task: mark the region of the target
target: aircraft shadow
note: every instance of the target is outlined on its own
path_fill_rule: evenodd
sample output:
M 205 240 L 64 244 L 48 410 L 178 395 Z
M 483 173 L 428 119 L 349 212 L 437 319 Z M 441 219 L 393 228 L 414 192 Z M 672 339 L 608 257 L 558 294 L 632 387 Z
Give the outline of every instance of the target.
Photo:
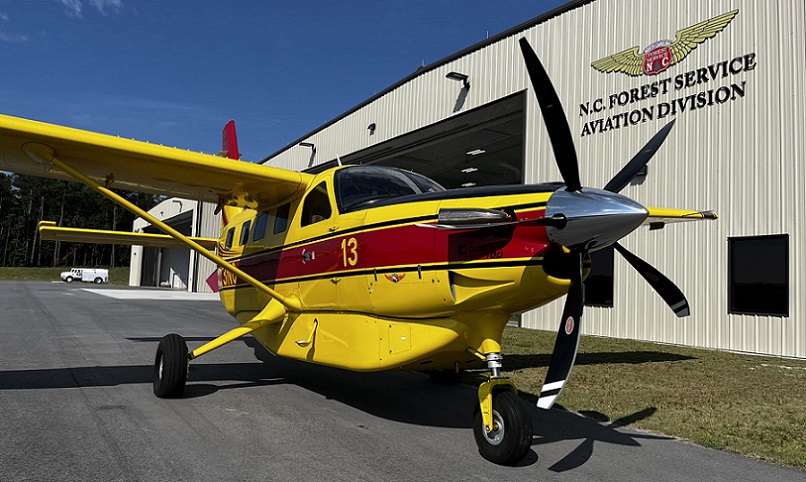
M 694 357 L 670 353 L 650 351 L 630 351 L 628 352 L 612 352 L 578 353 L 574 365 L 625 364 L 637 364 L 667 362 L 697 359 Z M 506 354 L 504 362 L 506 370 L 541 367 L 547 367 L 550 361 L 551 353 L 530 355 Z
M 464 384 L 443 385 L 432 382 L 426 374 L 407 372 L 358 373 L 279 358 L 269 354 L 254 338 L 246 337 L 241 340 L 253 350 L 259 362 L 249 363 L 192 364 L 185 398 L 203 397 L 224 390 L 284 384 L 292 384 L 378 417 L 408 424 L 453 428 L 471 428 L 476 401 L 476 388 Z M 650 407 L 618 421 L 610 421 L 602 414 L 588 412 L 580 415 L 568 412 L 558 405 L 551 411 L 540 410 L 527 398 L 534 429 L 533 445 L 537 446 L 570 440 L 580 440 L 580 445 L 548 469 L 557 472 L 564 472 L 583 465 L 592 455 L 597 442 L 640 447 L 640 439 L 670 439 L 654 435 L 624 432 L 618 429 L 655 414 L 656 408 Z M 153 365 L 134 365 L 0 371 L 0 390 L 63 389 L 90 387 L 108 387 L 134 384 L 149 385 L 153 379 Z M 524 466 L 534 464 L 539 457 L 533 450 L 520 464 Z M 525 356 L 523 361 L 543 363 L 540 356 Z M 158 338 L 138 338 L 131 341 L 158 342 Z M 209 338 L 187 338 L 192 342 L 206 342 Z M 647 362 L 663 361 L 652 355 L 647 355 Z M 509 356 L 508 364 L 518 356 Z M 607 354 L 611 364 L 614 354 Z M 593 363 L 596 357 L 590 357 L 587 362 Z

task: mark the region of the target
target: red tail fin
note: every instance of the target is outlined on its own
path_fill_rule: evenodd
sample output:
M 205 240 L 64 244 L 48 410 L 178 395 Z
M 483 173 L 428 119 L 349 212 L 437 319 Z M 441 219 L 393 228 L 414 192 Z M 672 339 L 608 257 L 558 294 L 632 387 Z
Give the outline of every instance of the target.
M 238 150 L 238 146 L 234 120 L 230 120 L 225 126 L 222 135 L 222 154 L 231 159 L 240 159 L 240 155 Z
M 231 159 L 238 160 L 240 159 L 234 120 L 230 120 L 225 126 L 222 133 L 222 150 L 219 155 L 227 157 Z M 222 226 L 226 227 L 234 217 L 236 215 L 242 211 L 242 209 L 229 206 L 223 206 L 222 213 Z

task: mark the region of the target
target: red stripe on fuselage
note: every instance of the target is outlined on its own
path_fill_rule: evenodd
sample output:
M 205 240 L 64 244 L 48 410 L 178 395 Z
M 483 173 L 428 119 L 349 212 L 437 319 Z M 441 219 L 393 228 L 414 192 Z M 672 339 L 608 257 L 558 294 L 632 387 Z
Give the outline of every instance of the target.
M 394 267 L 469 262 L 488 259 L 522 259 L 537 256 L 549 243 L 544 227 L 526 224 L 461 231 L 441 230 L 408 224 L 332 237 L 323 240 L 278 251 L 250 255 L 240 260 L 239 267 L 259 280 L 269 283 L 281 282 L 293 279 Z M 534 219 L 543 217 L 545 210 L 538 210 L 519 215 L 519 219 Z

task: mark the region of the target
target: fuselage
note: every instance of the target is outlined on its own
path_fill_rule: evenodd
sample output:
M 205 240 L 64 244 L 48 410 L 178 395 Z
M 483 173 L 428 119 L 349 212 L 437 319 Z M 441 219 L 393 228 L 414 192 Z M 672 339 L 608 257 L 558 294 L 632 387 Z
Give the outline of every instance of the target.
M 277 354 L 357 370 L 377 370 L 395 368 L 455 368 L 476 364 L 474 352 L 486 353 L 497 347 L 504 326 L 515 314 L 540 306 L 567 293 L 568 277 L 562 270 L 567 250 L 550 240 L 545 226 L 535 221 L 544 218 L 549 197 L 562 185 L 550 184 L 485 187 L 447 191 L 414 178 L 399 178 L 400 171 L 384 168 L 352 166 L 322 172 L 302 196 L 263 211 L 226 209 L 226 222 L 217 248 L 222 255 L 281 294 L 298 296 L 305 308 L 304 313 L 290 316 L 283 324 L 268 327 L 254 334 L 269 350 Z M 245 324 L 270 301 L 264 294 L 226 273 L 220 273 L 221 297 L 228 311 Z M 483 209 L 505 213 L 511 222 L 467 229 L 438 229 L 440 210 Z M 298 342 L 311 339 L 309 346 Z

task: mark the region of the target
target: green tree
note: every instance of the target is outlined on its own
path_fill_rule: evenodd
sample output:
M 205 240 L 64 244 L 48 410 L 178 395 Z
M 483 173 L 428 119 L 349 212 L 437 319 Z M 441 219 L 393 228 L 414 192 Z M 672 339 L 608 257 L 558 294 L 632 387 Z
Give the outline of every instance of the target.
M 43 220 L 55 221 L 59 226 L 131 231 L 135 216 L 111 202 L 85 185 L 50 179 L 19 175 L 0 173 L 0 266 L 58 266 L 71 265 L 94 266 L 119 266 L 128 264 L 130 251 L 127 246 L 117 247 L 106 245 L 44 241 L 39 237 L 38 223 Z M 147 211 L 161 200 L 161 196 L 125 191 L 116 192 Z

